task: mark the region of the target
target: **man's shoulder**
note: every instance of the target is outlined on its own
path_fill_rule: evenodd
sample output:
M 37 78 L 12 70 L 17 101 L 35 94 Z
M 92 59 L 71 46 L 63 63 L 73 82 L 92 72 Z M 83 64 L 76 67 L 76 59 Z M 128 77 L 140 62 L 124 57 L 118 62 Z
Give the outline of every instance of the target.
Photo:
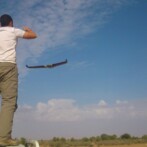
M 15 30 L 13 30 L 16 36 L 17 37 L 18 37 L 22 38 L 25 32 L 24 30 L 17 28 L 12 28 Z
M 5 34 L 10 34 L 17 38 L 22 38 L 25 32 L 24 30 L 14 27 L 0 27 L 0 33 Z
M 0 30 L 3 31 L 13 31 L 11 32 L 17 31 L 21 31 L 23 30 L 16 27 L 0 27 Z
M 0 27 L 0 31 L 1 31 L 14 32 L 15 28 L 13 27 Z

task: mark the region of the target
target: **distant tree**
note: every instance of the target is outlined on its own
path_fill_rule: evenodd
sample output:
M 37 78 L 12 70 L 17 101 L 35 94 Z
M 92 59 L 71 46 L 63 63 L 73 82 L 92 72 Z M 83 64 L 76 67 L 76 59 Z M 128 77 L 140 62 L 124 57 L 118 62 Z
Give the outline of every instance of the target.
M 88 139 L 92 142 L 95 142 L 96 141 L 96 137 L 93 136 Z
M 110 135 L 104 134 L 102 134 L 101 137 L 102 140 L 111 140 L 111 139 Z
M 96 136 L 96 140 L 97 142 L 101 140 L 101 137 L 100 136 Z
M 74 142 L 76 139 L 72 137 L 70 140 L 72 142 Z
M 117 139 L 117 135 L 113 134 L 115 135 L 102 134 L 101 137 L 102 140 L 113 140 Z
M 117 139 L 117 135 L 113 134 L 114 135 L 110 135 L 110 139 L 113 140 Z
M 66 139 L 62 137 L 63 138 L 60 138 L 61 143 L 62 142 L 66 142 Z
M 143 135 L 142 138 L 143 139 L 147 140 L 147 135 Z
M 131 139 L 131 135 L 126 133 L 120 136 L 122 137 L 119 138 L 124 139 Z
M 60 138 L 55 137 L 54 136 L 52 140 L 55 142 L 60 140 L 58 139 Z
M 87 142 L 90 140 L 86 137 L 84 137 L 83 139 L 82 137 L 82 141 Z

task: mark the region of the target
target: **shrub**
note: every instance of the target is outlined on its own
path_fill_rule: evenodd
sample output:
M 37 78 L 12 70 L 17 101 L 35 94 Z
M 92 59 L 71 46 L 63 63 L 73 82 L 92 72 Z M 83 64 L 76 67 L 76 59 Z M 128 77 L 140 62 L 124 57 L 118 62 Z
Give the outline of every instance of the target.
M 124 139 L 131 139 L 131 135 L 126 133 L 120 136 L 122 137 L 119 138 Z

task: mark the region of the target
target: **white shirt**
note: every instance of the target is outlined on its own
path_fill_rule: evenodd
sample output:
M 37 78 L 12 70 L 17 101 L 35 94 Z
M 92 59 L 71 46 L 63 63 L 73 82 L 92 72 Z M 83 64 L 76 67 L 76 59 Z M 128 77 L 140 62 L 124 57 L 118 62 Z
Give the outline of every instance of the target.
M 17 28 L 11 27 L 0 27 L 0 62 L 9 62 L 16 63 L 16 50 L 17 40 L 18 38 L 22 38 L 25 32 L 26 31 Z

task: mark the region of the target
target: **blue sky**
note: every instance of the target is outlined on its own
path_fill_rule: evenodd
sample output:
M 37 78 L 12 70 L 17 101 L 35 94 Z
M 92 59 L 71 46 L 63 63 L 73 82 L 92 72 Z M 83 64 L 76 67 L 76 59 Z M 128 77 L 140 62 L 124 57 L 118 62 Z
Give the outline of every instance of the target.
M 50 138 L 54 136 L 77 137 L 100 135 L 101 133 L 116 134 L 120 135 L 126 132 L 138 136 L 146 134 L 147 114 L 144 113 L 147 111 L 147 58 L 147 21 L 146 17 L 147 9 L 147 0 L 53 0 L 35 0 L 31 1 L 27 0 L 25 2 L 18 0 L 9 1 L 7 0 L 0 0 L 0 14 L 7 13 L 13 16 L 15 26 L 21 28 L 24 26 L 29 26 L 38 34 L 38 38 L 34 40 L 24 40 L 20 39 L 17 48 L 17 61 L 19 69 L 19 108 L 15 116 L 14 131 L 14 136 L 18 137 L 22 136 L 30 138 Z M 68 58 L 68 64 L 52 69 L 26 69 L 25 64 L 33 65 L 54 63 Z

